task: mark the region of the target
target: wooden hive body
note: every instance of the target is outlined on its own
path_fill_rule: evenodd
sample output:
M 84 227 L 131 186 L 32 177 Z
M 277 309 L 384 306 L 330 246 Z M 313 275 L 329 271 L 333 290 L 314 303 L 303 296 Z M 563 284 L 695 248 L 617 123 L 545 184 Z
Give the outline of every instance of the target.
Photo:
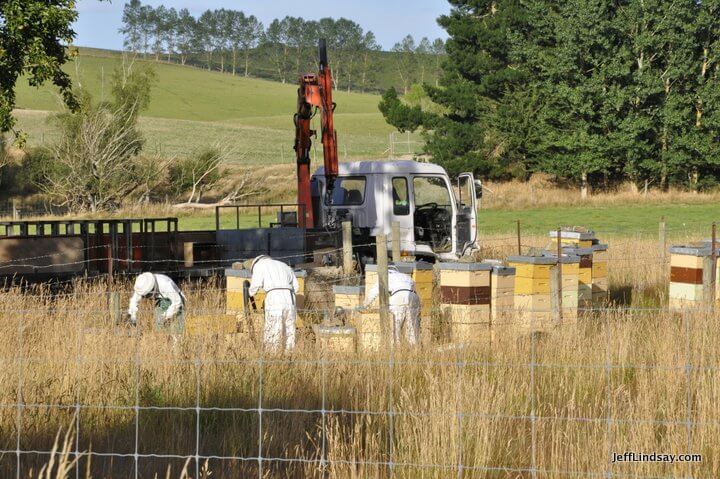
M 313 329 L 315 333 L 316 343 L 322 352 L 330 354 L 354 354 L 356 350 L 356 333 L 355 328 L 348 326 L 334 326 L 314 325 Z
M 449 326 L 449 336 L 453 342 L 475 342 L 487 339 L 490 331 L 491 315 L 490 311 L 491 297 L 491 274 L 493 269 L 493 265 L 482 263 L 441 263 L 439 267 L 440 273 L 440 295 L 441 309 L 445 324 Z
M 674 309 L 700 308 L 707 307 L 710 300 L 708 289 L 712 281 L 712 261 L 710 243 L 697 246 L 674 246 L 670 248 L 670 272 L 669 297 L 669 308 Z M 718 282 L 720 270 L 716 261 L 716 282 L 715 301 L 717 302 L 720 298 L 718 287 Z

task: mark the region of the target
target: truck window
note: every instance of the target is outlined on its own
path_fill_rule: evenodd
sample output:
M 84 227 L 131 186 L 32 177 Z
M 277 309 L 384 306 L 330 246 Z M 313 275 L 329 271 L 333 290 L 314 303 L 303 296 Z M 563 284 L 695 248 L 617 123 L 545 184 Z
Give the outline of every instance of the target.
M 426 205 L 433 205 L 449 207 L 451 203 L 449 192 L 445 180 L 438 177 L 413 177 L 414 200 L 416 208 Z
M 463 176 L 458 178 L 457 185 L 457 202 L 459 208 L 466 208 L 472 206 L 472 186 L 470 180 L 468 176 Z
M 402 177 L 396 177 L 392 179 L 393 209 L 393 214 L 397 216 L 408 215 L 410 211 L 409 204 L 408 183 L 406 178 Z
M 335 182 L 331 198 L 329 200 L 329 205 L 334 206 L 353 206 L 363 204 L 365 195 L 366 177 L 338 177 Z

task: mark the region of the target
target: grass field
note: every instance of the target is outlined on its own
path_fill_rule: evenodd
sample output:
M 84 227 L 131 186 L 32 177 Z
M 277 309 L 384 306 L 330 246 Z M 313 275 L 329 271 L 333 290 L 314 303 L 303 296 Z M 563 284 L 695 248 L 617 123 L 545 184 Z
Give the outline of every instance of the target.
M 0 455 L 0 476 L 13 478 L 20 464 L 20 477 L 37 478 L 59 431 L 68 430 L 66 454 L 56 453 L 54 463 L 71 463 L 73 450 L 97 455 L 80 457 L 78 477 L 133 477 L 136 453 L 139 477 L 182 478 L 195 477 L 195 454 L 213 478 L 257 477 L 422 478 L 641 477 L 719 477 L 718 433 L 720 346 L 713 316 L 697 310 L 676 315 L 663 310 L 668 271 L 650 241 L 604 236 L 610 245 L 609 268 L 611 295 L 624 289 L 633 295 L 623 306 L 641 306 L 643 296 L 653 296 L 652 309 L 608 310 L 585 315 L 578 324 L 566 324 L 538 337 L 518 335 L 511 318 L 493 325 L 494 340 L 452 349 L 440 338 L 429 337 L 422 350 L 383 350 L 366 355 L 323 355 L 305 333 L 293 356 L 268 356 L 246 335 L 184 336 L 176 343 L 149 331 L 149 311 L 143 306 L 140 336 L 128 336 L 109 321 L 106 292 L 119 291 L 123 305 L 128 299 L 129 284 L 79 283 L 71 295 L 52 298 L 45 292 L 8 291 L 0 300 L 0 340 L 7 346 L 0 354 L 0 381 L 8 386 L 0 389 L 0 449 L 36 452 Z M 190 321 L 199 316 L 224 317 L 224 293 L 214 285 L 187 285 Z M 612 452 L 702 453 L 702 463 L 611 463 Z M 502 238 L 488 238 L 501 250 L 513 246 Z M 330 284 L 313 283 L 312 292 L 319 296 Z M 544 236 L 528 237 L 529 243 L 542 244 Z M 430 324 L 439 320 L 435 308 Z M 76 477 L 72 466 L 67 476 Z
M 294 131 L 293 120 L 297 97 L 295 84 L 286 84 L 207 71 L 178 65 L 137 60 L 138 63 L 148 63 L 155 69 L 158 81 L 152 92 L 152 100 L 141 121 L 141 127 L 147 139 L 146 152 L 182 156 L 199 147 L 220 143 L 232 147 L 234 154 L 233 163 L 245 165 L 292 163 Z M 339 142 L 340 159 L 378 158 L 386 157 L 392 127 L 386 124 L 377 107 L 379 95 L 338 92 L 333 97 L 338 105 L 335 116 Z M 54 131 L 45 120 L 50 113 L 61 108 L 57 95 L 49 85 L 36 90 L 20 79 L 17 91 L 17 114 L 21 128 L 29 134 L 29 146 L 35 146 L 54 139 Z M 71 74 L 74 84 L 89 90 L 96 99 L 108 98 L 110 73 L 121 63 L 119 54 L 97 50 L 82 49 L 79 57 L 64 68 Z

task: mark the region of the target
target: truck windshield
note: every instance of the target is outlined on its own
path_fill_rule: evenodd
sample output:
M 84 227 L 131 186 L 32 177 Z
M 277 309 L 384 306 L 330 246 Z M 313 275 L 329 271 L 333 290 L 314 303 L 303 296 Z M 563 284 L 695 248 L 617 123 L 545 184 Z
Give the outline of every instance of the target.
M 365 195 L 366 177 L 338 177 L 335 182 L 331 197 L 325 201 L 332 206 L 350 206 L 363 204 Z
M 442 206 L 446 207 L 451 205 L 450 195 L 445 180 L 439 177 L 415 177 L 413 181 L 414 199 L 416 208 L 421 206 L 434 205 L 435 207 Z

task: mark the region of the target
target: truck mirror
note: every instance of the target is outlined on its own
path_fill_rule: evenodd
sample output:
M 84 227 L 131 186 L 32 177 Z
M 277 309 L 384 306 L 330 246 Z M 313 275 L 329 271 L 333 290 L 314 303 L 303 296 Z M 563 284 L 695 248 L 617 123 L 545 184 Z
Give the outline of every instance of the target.
M 483 197 L 483 188 L 482 181 L 480 180 L 475 180 L 475 190 L 476 198 L 480 199 L 481 198 Z

